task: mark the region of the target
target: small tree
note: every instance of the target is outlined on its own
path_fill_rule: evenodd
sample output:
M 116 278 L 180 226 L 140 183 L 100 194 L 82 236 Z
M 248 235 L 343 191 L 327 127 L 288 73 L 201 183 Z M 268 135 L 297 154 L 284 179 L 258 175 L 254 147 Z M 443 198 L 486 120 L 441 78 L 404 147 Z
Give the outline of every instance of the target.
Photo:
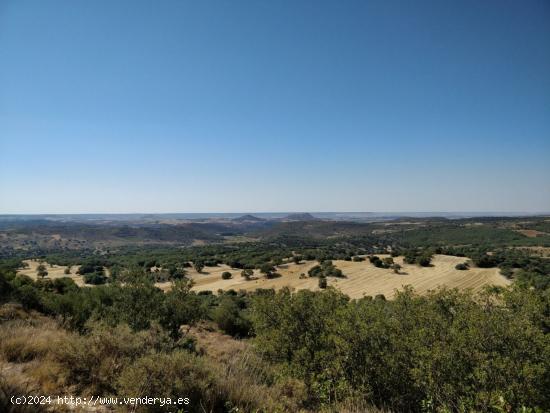
M 42 278 L 43 278 L 48 275 L 48 271 L 46 270 L 46 266 L 42 263 L 40 263 L 37 268 L 37 275 Z
M 293 261 L 296 265 L 300 264 L 300 263 L 302 260 L 303 259 L 301 255 L 294 255 L 292 259 Z
M 394 264 L 394 261 L 392 257 L 387 257 L 383 259 L 384 267 L 389 268 Z
M 327 287 L 327 278 L 323 276 L 320 276 L 318 280 L 318 285 L 320 289 L 326 289 Z
M 228 271 L 224 271 L 221 276 L 223 278 L 221 279 L 227 280 L 232 278 L 232 274 L 229 272 Z
M 322 266 L 316 265 L 315 266 L 311 268 L 308 272 L 309 277 L 316 277 L 322 275 L 323 271 L 321 267 Z
M 275 270 L 273 266 L 269 263 L 265 263 L 260 266 L 260 270 L 267 278 L 271 278 Z
M 253 274 L 253 270 L 251 269 L 245 269 L 241 272 L 241 276 L 246 279 L 245 280 L 249 281 L 251 278 Z
M 422 254 L 417 260 L 417 261 L 420 266 L 427 267 L 431 265 L 431 260 L 432 258 L 430 254 Z
M 393 270 L 395 274 L 399 274 L 400 269 L 401 271 L 402 266 L 400 264 L 396 263 L 394 263 L 391 267 Z
M 64 274 L 67 275 L 71 274 L 71 266 L 67 266 L 64 271 Z
M 194 265 L 195 270 L 199 273 L 201 273 L 204 268 L 204 263 L 201 261 L 195 261 L 193 267 Z

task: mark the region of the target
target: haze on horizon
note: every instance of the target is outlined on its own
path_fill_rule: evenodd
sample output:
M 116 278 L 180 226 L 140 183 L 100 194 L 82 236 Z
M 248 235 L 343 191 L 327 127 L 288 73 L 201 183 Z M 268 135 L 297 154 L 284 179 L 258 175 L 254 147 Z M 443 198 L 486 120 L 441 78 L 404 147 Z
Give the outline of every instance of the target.
M 373 1 L 189 2 L 169 1 L 21 2 L 7 0 L 0 7 L 0 213 L 122 213 L 288 211 L 448 211 L 548 212 L 550 208 L 550 4 L 545 1 Z

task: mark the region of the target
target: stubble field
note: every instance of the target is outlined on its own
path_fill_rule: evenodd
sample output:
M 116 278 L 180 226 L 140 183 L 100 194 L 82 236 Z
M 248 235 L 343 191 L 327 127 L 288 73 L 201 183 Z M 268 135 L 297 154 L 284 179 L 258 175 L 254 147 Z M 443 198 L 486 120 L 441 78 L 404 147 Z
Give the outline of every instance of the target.
M 418 293 L 422 294 L 441 286 L 478 291 L 487 285 L 507 286 L 512 282 L 499 274 L 498 268 L 471 268 L 465 271 L 456 270 L 454 265 L 464 262 L 465 258 L 435 254 L 432 267 L 421 267 L 417 265 L 405 264 L 401 256 L 393 259 L 403 267 L 398 275 L 390 269 L 377 268 L 367 260 L 362 262 L 332 261 L 341 270 L 347 278 L 328 277 L 328 285 L 336 288 L 353 298 L 360 298 L 365 295 L 374 296 L 381 293 L 387 298 L 392 298 L 395 294 L 395 290 L 402 290 L 404 286 L 411 285 Z M 318 262 L 309 261 L 298 264 L 290 263 L 277 266 L 277 272 L 282 276 L 272 279 L 268 279 L 256 269 L 252 278 L 248 281 L 241 277 L 241 270 L 232 269 L 225 265 L 214 267 L 205 267 L 201 274 L 192 269 L 188 269 L 188 277 L 194 281 L 193 290 L 198 291 L 210 290 L 214 292 L 231 289 L 252 291 L 258 288 L 272 288 L 277 289 L 288 287 L 297 290 L 303 289 L 318 290 L 318 279 L 308 277 L 306 272 Z M 46 279 L 69 277 L 80 286 L 85 285 L 81 276 L 76 274 L 77 266 L 72 267 L 69 275 L 64 273 L 66 267 L 46 264 L 48 275 Z M 38 261 L 27 260 L 28 267 L 17 272 L 37 280 L 37 271 Z M 172 282 L 156 283 L 163 291 L 171 288 Z M 232 273 L 232 278 L 224 281 L 220 275 L 226 271 Z
M 456 270 L 454 265 L 464 262 L 465 258 L 441 255 L 436 255 L 432 261 L 433 267 L 423 267 L 403 263 L 402 256 L 393 259 L 403 267 L 399 274 L 395 274 L 392 270 L 388 269 L 377 268 L 367 260 L 361 262 L 339 261 L 332 261 L 336 266 L 342 270 L 346 278 L 328 277 L 328 285 L 336 287 L 346 294 L 353 298 L 359 298 L 365 295 L 372 295 L 382 294 L 387 298 L 393 298 L 396 289 L 402 289 L 406 285 L 412 285 L 417 292 L 422 294 L 441 286 L 478 291 L 487 285 L 507 286 L 511 281 L 499 274 L 498 268 L 474 268 L 464 271 Z M 318 262 L 304 262 L 297 265 L 293 263 L 285 264 L 276 268 L 281 277 L 273 279 L 267 279 L 256 270 L 252 280 L 246 281 L 240 274 L 240 270 L 232 269 L 224 265 L 216 267 L 206 267 L 200 274 L 193 270 L 188 271 L 188 276 L 193 279 L 195 283 L 194 290 L 199 291 L 210 290 L 217 293 L 218 289 L 226 290 L 231 289 L 248 291 L 260 288 L 272 288 L 279 289 L 287 286 L 297 290 L 303 289 L 318 290 L 318 279 L 307 277 L 307 271 Z M 220 275 L 225 271 L 229 271 L 234 276 L 228 280 L 223 280 Z M 170 283 L 162 283 L 161 288 L 169 288 Z M 305 278 L 300 278 L 300 274 L 306 274 Z

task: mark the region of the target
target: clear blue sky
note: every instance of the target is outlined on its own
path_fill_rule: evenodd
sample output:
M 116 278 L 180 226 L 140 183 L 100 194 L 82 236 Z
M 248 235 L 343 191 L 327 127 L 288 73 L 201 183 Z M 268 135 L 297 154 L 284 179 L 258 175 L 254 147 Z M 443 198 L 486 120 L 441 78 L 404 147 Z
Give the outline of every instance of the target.
M 0 213 L 317 211 L 550 211 L 550 2 L 545 0 L 381 1 L 32 1 L 4 0 L 0 2 Z

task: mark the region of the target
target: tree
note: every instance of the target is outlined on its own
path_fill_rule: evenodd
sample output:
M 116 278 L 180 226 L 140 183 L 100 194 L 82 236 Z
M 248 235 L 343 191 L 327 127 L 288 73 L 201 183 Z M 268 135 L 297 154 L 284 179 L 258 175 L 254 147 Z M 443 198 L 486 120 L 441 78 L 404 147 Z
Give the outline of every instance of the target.
M 46 266 L 42 263 L 40 263 L 37 268 L 37 275 L 42 278 L 43 278 L 48 275 L 48 271 L 46 270 Z
M 241 272 L 241 276 L 246 279 L 245 280 L 249 281 L 253 275 L 253 270 L 251 269 L 245 269 Z
M 221 276 L 224 280 L 230 279 L 232 278 L 232 274 L 230 272 L 226 271 L 224 271 Z
M 419 257 L 418 256 L 417 262 L 420 266 L 427 267 L 431 265 L 431 261 L 432 257 L 430 254 L 424 254 Z
M 96 272 L 92 273 L 88 273 L 83 276 L 84 281 L 86 284 L 97 285 L 105 284 L 107 282 L 107 278 L 103 272 L 99 273 L 100 272 Z
M 275 269 L 270 263 L 265 263 L 260 266 L 260 270 L 266 277 L 267 278 L 272 278 L 274 273 Z
M 377 256 L 370 256 L 369 259 L 370 262 L 376 267 L 380 268 L 384 266 L 383 261 Z
M 68 275 L 71 274 L 71 266 L 67 266 L 64 271 L 64 274 Z
M 316 277 L 322 275 L 323 272 L 321 266 L 317 265 L 313 266 L 308 272 L 308 275 L 311 277 Z
M 384 267 L 387 268 L 391 268 L 391 267 L 394 263 L 394 261 L 392 257 L 387 257 L 383 259 Z
M 319 288 L 324 289 L 328 288 L 327 287 L 327 278 L 324 276 L 320 276 L 318 280 L 318 284 Z
M 181 337 L 180 327 L 185 324 L 190 327 L 196 324 L 200 319 L 204 318 L 207 312 L 206 303 L 198 295 L 191 291 L 194 282 L 187 280 L 179 280 L 174 282 L 173 287 L 170 291 L 165 294 L 164 305 L 162 309 L 161 322 L 164 327 L 169 331 L 171 336 L 176 339 Z
M 251 326 L 250 322 L 247 318 L 243 316 L 244 314 L 239 305 L 238 298 L 224 294 L 216 308 L 211 311 L 211 316 L 221 330 L 228 334 L 235 336 L 246 337 L 249 333 Z
M 186 272 L 184 268 L 179 268 L 174 265 L 172 265 L 168 267 L 168 272 L 171 278 L 176 280 L 180 280 L 184 278 L 186 274 Z
M 300 264 L 300 263 L 302 260 L 303 259 L 301 255 L 294 255 L 292 258 L 293 262 L 297 265 Z
M 204 268 L 204 263 L 201 261 L 195 261 L 193 267 L 194 265 L 195 270 L 199 273 L 201 273 Z

